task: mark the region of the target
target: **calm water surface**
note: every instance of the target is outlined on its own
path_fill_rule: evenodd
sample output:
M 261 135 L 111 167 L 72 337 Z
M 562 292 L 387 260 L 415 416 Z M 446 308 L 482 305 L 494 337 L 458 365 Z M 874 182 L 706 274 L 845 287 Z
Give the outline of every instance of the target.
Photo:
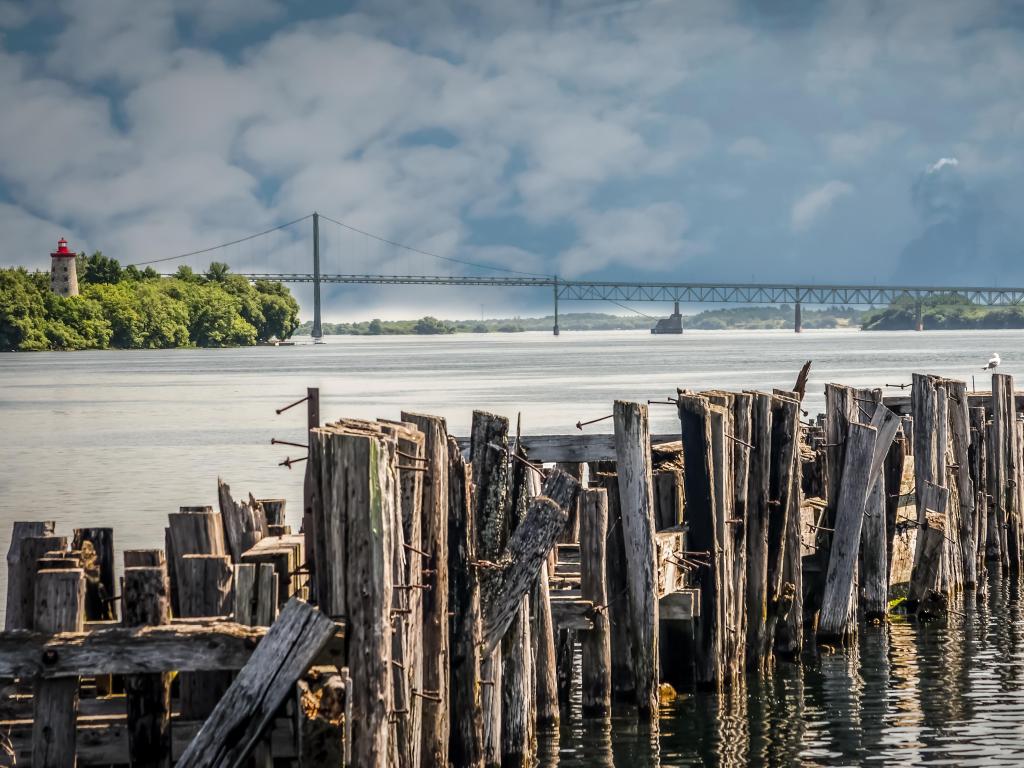
M 277 417 L 273 410 L 304 395 L 306 386 L 321 387 L 321 416 L 396 417 L 403 408 L 444 415 L 453 434 L 466 433 L 474 407 L 523 418 L 524 433 L 571 432 L 577 420 L 607 415 L 613 399 L 658 399 L 680 388 L 790 388 L 803 361 L 814 360 L 806 407 L 813 413 L 823 408 L 823 384 L 830 380 L 863 387 L 907 383 L 913 370 L 952 376 L 989 387 L 981 368 L 993 350 L 1002 354 L 1005 372 L 1024 376 L 1024 331 L 867 333 L 854 331 L 771 332 L 690 332 L 679 338 L 631 332 L 415 337 L 331 338 L 326 345 L 252 349 L 0 354 L 0 551 L 7 552 L 11 523 L 18 519 L 55 519 L 62 535 L 77 525 L 114 526 L 117 549 L 162 546 L 166 514 L 182 505 L 215 504 L 216 478 L 221 475 L 236 492 L 288 498 L 289 520 L 297 529 L 303 471 L 278 467 L 278 461 L 305 451 L 270 445 L 271 436 L 305 443 L 302 405 Z M 683 697 L 665 708 L 658 736 L 619 717 L 609 726 L 568 719 L 559 738 L 543 736 L 544 764 L 565 766 L 727 763 L 840 765 L 864 762 L 1024 765 L 1024 636 L 1015 589 L 999 583 L 993 603 L 971 608 L 949 628 L 902 625 L 866 632 L 855 652 L 818 656 L 803 668 L 782 667 L 770 681 L 724 697 Z M 678 428 L 672 407 L 652 405 L 652 430 L 668 432 Z M 6 592 L 6 573 L 0 567 L 0 597 Z

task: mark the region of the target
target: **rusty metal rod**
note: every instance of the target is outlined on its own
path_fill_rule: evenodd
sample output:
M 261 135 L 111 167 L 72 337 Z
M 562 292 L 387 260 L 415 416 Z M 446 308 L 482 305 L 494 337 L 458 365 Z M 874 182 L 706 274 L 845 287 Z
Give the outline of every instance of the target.
M 307 401 L 309 399 L 308 395 L 282 408 L 274 410 L 277 415 L 278 415 L 302 403 Z

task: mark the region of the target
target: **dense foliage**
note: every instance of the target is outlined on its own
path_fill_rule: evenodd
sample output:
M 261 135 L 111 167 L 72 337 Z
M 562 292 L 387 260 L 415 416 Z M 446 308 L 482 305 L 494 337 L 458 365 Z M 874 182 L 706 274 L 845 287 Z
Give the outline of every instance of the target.
M 151 268 L 121 267 L 117 260 L 98 253 L 78 258 L 80 296 L 63 298 L 50 292 L 48 272 L 31 273 L 22 268 L 0 270 L 0 351 L 58 350 L 121 348 L 162 348 L 186 346 L 217 347 L 250 345 L 276 338 L 288 338 L 298 326 L 298 304 L 284 284 L 268 281 L 250 282 L 242 276 L 230 274 L 226 265 L 215 262 L 204 276 L 182 266 L 173 278 L 162 278 Z
M 956 293 L 943 296 L 931 297 L 922 301 L 922 317 L 925 330 L 1003 329 L 1010 328 L 1024 328 L 1024 307 L 984 307 L 973 304 L 969 299 Z M 861 323 L 864 330 L 911 330 L 916 328 L 916 301 L 909 297 L 896 300 L 889 307 L 865 313 Z
M 555 317 L 549 317 L 476 320 L 439 320 L 430 316 L 416 320 L 386 321 L 376 319 L 369 321 L 349 323 L 322 323 L 324 335 L 431 335 L 435 334 L 540 331 L 551 331 Z M 685 328 L 703 330 L 793 328 L 794 312 L 792 307 L 784 305 L 780 307 L 739 307 L 709 310 L 684 318 Z M 598 313 L 568 313 L 559 316 L 559 329 L 567 331 L 592 330 L 649 330 L 656 322 L 656 318 L 648 316 L 622 316 Z M 802 315 L 804 328 L 830 328 L 856 325 L 861 313 L 857 309 L 832 307 L 828 309 L 804 309 Z M 311 333 L 311 322 L 300 325 L 297 332 L 307 334 Z

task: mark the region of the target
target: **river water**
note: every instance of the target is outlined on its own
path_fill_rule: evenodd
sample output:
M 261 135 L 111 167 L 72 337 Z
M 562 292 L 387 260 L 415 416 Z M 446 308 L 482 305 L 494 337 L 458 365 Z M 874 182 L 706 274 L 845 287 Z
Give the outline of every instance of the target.
M 1024 376 L 1024 331 L 867 333 L 852 331 L 691 332 L 674 337 L 625 332 L 489 334 L 436 337 L 330 337 L 327 344 L 274 348 L 0 354 L 0 551 L 6 552 L 13 520 L 53 519 L 63 535 L 77 525 L 113 526 L 117 549 L 162 546 L 167 513 L 185 505 L 216 504 L 216 478 L 222 476 L 237 494 L 288 498 L 288 519 L 298 530 L 303 464 L 290 471 L 277 463 L 306 451 L 269 444 L 272 437 L 305 443 L 303 405 L 275 416 L 275 410 L 303 396 L 308 385 L 321 387 L 321 417 L 397 417 L 403 408 L 445 415 L 451 433 L 466 434 L 474 407 L 522 418 L 524 434 L 572 432 L 577 421 L 608 415 L 613 399 L 660 399 L 681 389 L 790 388 L 803 361 L 814 360 L 805 406 L 812 414 L 823 408 L 823 383 L 834 381 L 861 387 L 906 384 L 914 370 L 956 377 L 987 390 L 989 377 L 980 370 L 994 350 L 1003 355 L 1003 372 Z M 999 583 L 1000 608 L 970 609 L 947 628 L 896 625 L 866 632 L 856 652 L 820 656 L 803 668 L 782 667 L 771 681 L 727 697 L 684 697 L 666 706 L 657 737 L 624 717 L 599 727 L 571 718 L 559 739 L 544 736 L 545 765 L 613 765 L 644 766 L 669 765 L 709 762 L 783 764 L 852 764 L 873 757 L 893 763 L 1024 764 L 1024 633 L 1015 594 Z M 679 429 L 672 406 L 651 405 L 652 432 Z M 6 571 L 0 567 L 0 596 L 6 593 Z M 608 431 L 607 421 L 587 429 Z

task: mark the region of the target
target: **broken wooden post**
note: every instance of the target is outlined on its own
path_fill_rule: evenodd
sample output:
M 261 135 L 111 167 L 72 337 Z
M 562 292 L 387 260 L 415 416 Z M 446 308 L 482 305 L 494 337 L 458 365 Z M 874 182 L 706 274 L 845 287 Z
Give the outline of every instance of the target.
M 311 598 L 319 603 L 320 597 L 317 591 L 321 582 L 318 578 L 318 555 L 322 554 L 318 546 L 318 534 L 314 517 L 314 508 L 323 501 L 317 498 L 317 481 L 314 475 L 315 470 L 311 452 L 305 466 L 303 485 L 303 496 L 302 519 L 300 531 L 304 536 L 306 558 L 311 576 L 309 584 Z M 312 431 L 320 426 L 320 395 L 318 387 L 308 387 L 306 396 L 307 416 L 306 424 L 307 444 L 312 450 Z
M 638 713 L 644 719 L 656 717 L 658 705 L 658 620 L 657 567 L 655 551 L 650 437 L 646 404 L 616 400 L 613 407 L 617 466 L 619 482 L 620 508 L 627 566 L 627 598 L 631 620 L 632 657 Z
M 276 498 L 274 499 L 257 499 L 257 502 L 263 511 L 265 521 L 268 526 L 279 526 L 285 524 L 286 499 Z
M 854 422 L 849 424 L 840 494 L 837 505 L 835 524 L 822 604 L 817 631 L 818 640 L 826 642 L 841 641 L 847 638 L 854 579 L 866 499 L 872 483 L 871 464 L 878 433 L 874 427 Z
M 167 539 L 168 572 L 171 586 L 172 611 L 177 615 L 182 615 L 179 596 L 179 586 L 181 565 L 183 556 L 194 554 L 205 555 L 226 555 L 227 551 L 221 515 L 208 506 L 182 506 L 177 513 L 168 514 L 169 532 Z
M 918 546 L 921 553 L 913 567 L 907 601 L 909 610 L 915 613 L 935 614 L 944 608 L 947 598 L 941 591 L 941 562 L 946 530 L 946 518 L 945 511 L 926 509 L 925 523 L 918 532 Z M 948 497 L 948 492 L 936 497 L 942 507 Z
M 228 555 L 201 555 L 187 554 L 180 559 L 178 572 L 179 588 L 179 615 L 186 618 L 215 617 L 226 617 L 232 610 L 232 588 L 233 570 Z M 180 677 L 181 691 L 180 695 L 182 716 L 190 718 L 207 717 L 230 684 L 231 674 L 224 672 L 205 672 L 201 673 L 183 673 Z
M 579 516 L 580 512 L 578 505 L 569 511 L 569 522 L 560 540 L 561 543 L 577 543 L 579 539 Z M 554 466 L 558 469 L 565 472 L 582 484 L 583 480 L 583 472 L 585 464 L 577 462 L 557 462 Z
M 733 487 L 734 476 L 733 463 L 733 442 L 729 437 L 734 433 L 733 416 L 733 394 L 712 391 L 703 393 L 710 403 L 711 454 L 713 486 L 716 517 L 715 527 L 716 531 L 717 575 L 719 587 L 720 615 L 717 619 L 722 629 L 722 685 L 729 686 L 738 676 L 743 664 L 737 665 L 737 654 L 740 645 L 731 619 L 737 597 L 732 592 L 735 559 L 732 547 L 733 539 L 729 532 L 734 518 L 735 491 Z
M 177 762 L 178 768 L 233 768 L 243 764 L 256 746 L 285 699 L 293 690 L 295 684 L 336 630 L 335 622 L 298 598 L 292 598 L 216 707 Z M 382 737 L 378 740 L 386 742 L 387 711 L 380 712 L 387 703 L 371 698 L 372 707 L 361 711 L 354 725 L 358 729 L 364 719 L 375 723 L 383 718 Z M 388 765 L 386 752 L 356 752 L 354 748 L 352 764 L 376 768 Z M 385 622 L 367 629 L 366 634 L 380 634 Z M 386 688 L 388 679 L 386 674 L 381 676 Z M 350 631 L 362 631 L 350 625 Z
M 27 602 L 23 595 L 27 588 L 24 581 L 27 571 L 22 564 L 25 560 L 22 555 L 23 542 L 28 538 L 52 535 L 56 524 L 52 521 L 24 522 L 18 521 L 13 524 L 12 536 L 7 555 L 7 590 L 5 626 L 6 631 L 31 628 L 32 615 L 24 615 L 24 606 L 34 603 L 34 581 L 32 582 L 33 598 Z
M 731 564 L 730 585 L 731 603 L 727 619 L 732 630 L 729 634 L 732 639 L 731 647 L 738 663 L 742 667 L 746 654 L 746 637 L 747 619 L 746 608 L 747 546 L 746 541 L 750 467 L 754 459 L 751 440 L 753 395 L 749 393 L 734 393 L 733 398 L 733 484 L 734 498 L 731 519 L 726 519 L 727 531 L 731 548 Z
M 684 499 L 683 490 L 683 472 L 679 469 L 665 469 L 654 473 L 654 499 L 655 525 L 656 531 L 682 524 L 683 520 Z
M 76 728 L 79 679 L 74 676 L 54 679 L 37 679 L 34 690 L 32 734 L 32 765 L 36 768 L 73 768 L 76 764 Z M 35 575 L 34 626 L 37 632 L 52 634 L 64 632 L 82 632 L 84 628 L 84 611 L 85 579 L 82 569 L 41 570 Z
M 767 643 L 766 625 L 768 605 L 767 581 L 768 573 L 769 487 L 771 466 L 772 398 L 768 393 L 754 392 L 752 402 L 750 439 L 753 449 L 749 463 L 746 518 L 746 597 L 745 601 L 746 625 L 746 664 L 749 669 L 763 670 L 766 661 L 764 654 Z M 702 615 L 705 610 L 702 603 Z
M 36 523 L 21 524 L 15 523 L 16 536 L 12 541 L 8 556 L 9 569 L 8 576 L 8 598 L 6 620 L 6 629 L 32 629 L 35 618 L 36 577 L 38 570 L 38 561 L 49 551 L 67 549 L 67 538 L 50 534 L 28 535 L 36 530 L 52 530 L 52 523 Z
M 476 552 L 476 541 L 472 508 L 472 479 L 469 465 L 465 462 L 456 442 L 449 437 L 448 555 L 451 623 L 450 721 L 452 725 L 449 741 L 448 762 L 455 768 L 478 768 L 483 765 L 483 740 L 480 678 L 480 594 Z
M 956 479 L 960 505 L 960 540 L 964 587 L 973 590 L 977 582 L 976 493 L 971 471 L 972 465 L 970 453 L 971 437 L 971 425 L 968 401 L 967 386 L 965 382 L 951 380 L 946 383 L 949 395 L 949 425 L 952 448 L 952 471 Z
M 1020 571 L 1020 535 L 1017 483 L 1018 452 L 1016 426 L 1016 416 L 1013 377 L 1005 374 L 992 374 L 992 429 L 994 445 L 996 449 L 994 487 L 997 532 L 1000 540 L 1000 553 L 1004 569 L 1009 568 L 1015 572 Z
M 608 498 L 605 489 L 595 488 L 582 491 L 580 505 L 580 532 L 581 598 L 594 604 L 593 629 L 582 634 L 582 709 L 584 716 L 605 717 L 611 713 L 611 651 L 608 621 L 606 610 L 608 599 L 605 577 L 606 544 L 608 520 Z
M 171 764 L 171 676 L 167 672 L 125 677 L 129 749 L 131 764 L 143 768 L 169 768 Z M 165 566 L 147 567 L 133 567 L 125 568 L 122 592 L 122 626 L 129 627 L 165 625 L 170 624 L 170 606 Z
M 541 568 L 536 587 L 532 590 L 531 605 L 534 653 L 534 678 L 537 727 L 544 727 L 557 730 L 560 718 L 557 684 L 557 663 L 555 645 L 555 632 L 551 610 L 548 567 L 546 562 Z M 526 474 L 529 485 L 529 495 L 531 499 L 541 493 L 541 486 L 538 472 L 531 471 Z
M 575 501 L 580 489 L 576 479 L 558 470 L 552 470 L 545 480 L 541 495 L 532 500 L 524 520 L 512 535 L 497 564 L 497 569 L 488 569 L 488 575 L 482 587 L 482 655 L 486 656 L 495 649 L 518 611 L 520 601 L 538 579 L 541 566 L 567 522 L 568 516 L 566 511 Z
M 422 696 L 422 738 L 421 761 L 425 764 L 444 764 L 449 754 L 449 622 L 448 519 L 448 481 L 449 459 L 446 423 L 443 418 L 403 412 L 401 421 L 413 424 L 424 434 L 424 481 L 422 485 L 422 549 L 426 553 L 423 568 L 434 572 L 424 576 L 423 582 L 430 587 L 422 595 L 423 653 L 422 688 L 418 693 L 429 692 L 428 697 Z
M 231 495 L 230 487 L 222 479 L 218 477 L 218 502 L 224 528 L 226 544 L 233 563 L 241 562 L 242 554 L 249 550 L 260 540 L 268 535 L 268 526 L 262 509 L 255 500 L 236 502 Z
M 166 558 L 163 549 L 136 549 L 134 550 L 124 550 L 123 555 L 123 565 L 124 569 L 131 568 L 143 568 L 158 567 L 166 569 Z
M 116 610 L 113 598 L 116 592 L 114 558 L 113 528 L 75 528 L 71 548 L 82 553 L 82 565 L 86 580 L 86 596 L 85 601 L 86 621 L 105 620 L 116 619 Z

